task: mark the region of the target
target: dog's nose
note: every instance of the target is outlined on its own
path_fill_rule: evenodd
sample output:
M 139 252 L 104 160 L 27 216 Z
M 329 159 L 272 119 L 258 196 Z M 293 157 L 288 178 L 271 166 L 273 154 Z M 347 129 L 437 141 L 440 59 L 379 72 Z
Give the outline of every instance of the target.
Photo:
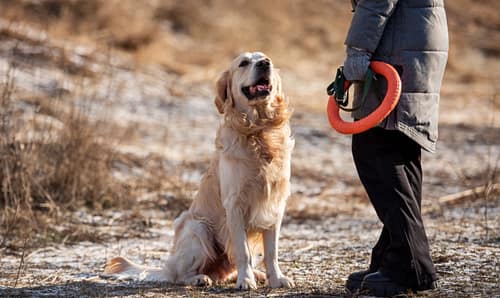
M 270 66 L 270 60 L 268 59 L 263 59 L 259 61 L 256 64 L 257 67 L 262 68 L 269 68 Z

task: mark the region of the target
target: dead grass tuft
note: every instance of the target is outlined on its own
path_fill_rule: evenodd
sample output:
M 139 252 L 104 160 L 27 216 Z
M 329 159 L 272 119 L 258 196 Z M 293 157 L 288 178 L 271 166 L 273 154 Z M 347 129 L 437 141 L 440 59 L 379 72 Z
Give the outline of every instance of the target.
M 0 157 L 0 216 L 2 239 L 2 246 L 15 234 L 17 239 L 30 236 L 33 232 L 49 229 L 44 223 L 59 219 L 65 215 L 65 211 L 86 207 L 98 210 L 111 206 L 122 204 L 130 198 L 130 192 L 124 184 L 119 183 L 114 179 L 112 164 L 116 154 L 111 143 L 102 141 L 103 136 L 99 134 L 104 123 L 91 120 L 84 112 L 72 104 L 63 108 L 54 103 L 40 110 L 51 120 L 41 123 L 32 119 L 23 119 L 16 109 L 16 102 L 14 98 L 14 76 L 15 68 L 11 67 L 8 72 L 5 80 L 0 86 L 2 91 L 0 105 Z M 56 98 L 51 98 L 51 102 L 59 102 Z M 57 115 L 56 119 L 47 114 Z M 47 107 L 51 107 L 50 113 Z

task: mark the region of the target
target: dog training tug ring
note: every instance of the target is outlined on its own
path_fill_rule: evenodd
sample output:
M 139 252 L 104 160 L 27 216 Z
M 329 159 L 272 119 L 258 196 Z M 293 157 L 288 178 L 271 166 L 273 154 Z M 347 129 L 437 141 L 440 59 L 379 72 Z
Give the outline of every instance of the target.
M 363 132 L 375 126 L 388 116 L 390 112 L 394 109 L 398 102 L 401 94 L 401 81 L 398 73 L 394 67 L 386 63 L 378 61 L 373 61 L 369 64 L 372 71 L 385 77 L 387 81 L 387 92 L 381 104 L 370 114 L 366 117 L 353 122 L 344 121 L 340 116 L 339 105 L 338 107 L 336 99 L 333 94 L 329 98 L 327 106 L 327 113 L 330 124 L 334 129 L 340 133 L 347 134 L 355 134 Z M 350 84 L 347 80 L 344 89 L 347 90 Z

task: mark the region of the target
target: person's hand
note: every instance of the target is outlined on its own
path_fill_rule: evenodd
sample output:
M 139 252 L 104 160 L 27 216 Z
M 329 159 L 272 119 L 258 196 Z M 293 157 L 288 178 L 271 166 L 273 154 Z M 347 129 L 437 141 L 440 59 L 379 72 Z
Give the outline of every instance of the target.
M 370 64 L 371 55 L 372 54 L 364 50 L 350 47 L 347 47 L 346 52 L 347 56 L 344 62 L 344 66 L 343 70 L 345 78 L 349 81 L 353 82 L 354 81 L 363 81 L 365 77 L 366 72 Z

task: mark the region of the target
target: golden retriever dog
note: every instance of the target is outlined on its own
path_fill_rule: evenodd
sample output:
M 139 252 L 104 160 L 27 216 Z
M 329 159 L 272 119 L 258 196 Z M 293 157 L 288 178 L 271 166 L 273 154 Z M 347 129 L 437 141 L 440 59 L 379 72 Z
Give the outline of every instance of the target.
M 216 136 L 216 151 L 209 167 L 202 179 L 198 192 L 189 209 L 181 214 L 174 222 L 175 233 L 173 247 L 164 267 L 156 269 L 137 265 L 122 257 L 115 258 L 108 262 L 104 274 L 136 277 L 148 281 L 161 281 L 189 285 L 210 285 L 214 282 L 236 280 L 236 288 L 245 290 L 257 288 L 256 280 L 266 281 L 270 287 L 293 287 L 293 281 L 282 274 L 278 264 L 278 239 L 286 202 L 290 192 L 291 153 L 294 145 L 289 124 L 291 113 L 281 88 L 281 80 L 270 59 L 261 52 L 246 52 L 238 56 L 216 82 L 215 104 L 222 117 Z M 253 257 L 262 250 L 266 274 L 254 269 Z

